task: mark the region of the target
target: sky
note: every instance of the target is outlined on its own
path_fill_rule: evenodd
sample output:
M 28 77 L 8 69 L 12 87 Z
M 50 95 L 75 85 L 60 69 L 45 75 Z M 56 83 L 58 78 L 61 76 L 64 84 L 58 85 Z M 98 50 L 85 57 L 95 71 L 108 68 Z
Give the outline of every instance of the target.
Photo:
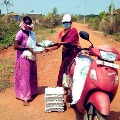
M 13 3 L 13 6 L 9 7 L 9 12 L 13 12 L 12 11 L 19 14 L 30 14 L 33 9 L 34 12 L 32 13 L 42 14 L 46 15 L 51 12 L 53 12 L 53 8 L 55 8 L 56 6 L 58 14 L 62 14 L 66 13 L 73 14 L 78 14 L 85 15 L 94 14 L 98 15 L 99 13 L 104 12 L 102 11 L 108 12 L 108 9 L 111 3 L 111 1 L 113 1 L 114 5 L 115 5 L 115 9 L 116 9 L 120 8 L 120 0 L 8 0 L 12 3 Z M 7 12 L 5 5 L 4 6 L 0 6 L 1 12 L 4 14 L 8 13 Z M 3 3 L 4 0 L 0 0 L 0 3 Z

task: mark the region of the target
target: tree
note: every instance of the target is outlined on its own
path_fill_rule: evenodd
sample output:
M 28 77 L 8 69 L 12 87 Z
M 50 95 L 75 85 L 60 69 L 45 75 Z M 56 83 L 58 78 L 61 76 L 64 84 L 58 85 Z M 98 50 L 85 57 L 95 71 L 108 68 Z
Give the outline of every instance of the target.
M 54 7 L 53 10 L 53 16 L 57 15 L 57 11 L 58 12 L 56 7 Z
M 7 11 L 7 13 L 8 15 L 9 7 L 13 6 L 13 3 L 10 2 L 10 0 L 4 0 L 3 3 L 0 4 L 4 6 L 5 4 Z
M 113 22 L 113 13 L 115 9 L 115 7 L 113 3 L 113 1 L 112 1 L 109 7 L 110 16 L 111 26 Z
M 108 18 L 107 17 L 106 12 L 104 11 L 100 13 L 99 16 L 100 20 Z
M 109 9 L 110 14 L 113 9 L 114 12 L 115 8 L 115 5 L 112 3 L 111 3 L 108 9 Z

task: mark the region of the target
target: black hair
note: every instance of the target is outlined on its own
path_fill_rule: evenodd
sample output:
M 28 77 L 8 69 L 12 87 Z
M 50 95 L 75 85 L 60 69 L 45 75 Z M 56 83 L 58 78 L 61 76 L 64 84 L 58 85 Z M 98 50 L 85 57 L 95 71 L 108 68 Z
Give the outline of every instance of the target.
M 28 16 L 26 16 L 23 18 L 23 22 L 27 22 L 25 21 L 27 20 L 31 21 L 29 22 L 32 23 L 32 19 Z

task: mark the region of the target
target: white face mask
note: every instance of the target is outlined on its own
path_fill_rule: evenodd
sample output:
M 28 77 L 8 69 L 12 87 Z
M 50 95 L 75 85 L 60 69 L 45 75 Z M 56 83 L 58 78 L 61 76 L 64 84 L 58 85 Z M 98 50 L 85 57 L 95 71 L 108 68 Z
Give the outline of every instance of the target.
M 63 27 L 66 29 L 70 28 L 70 23 L 66 23 L 68 22 L 64 23 L 63 22 Z

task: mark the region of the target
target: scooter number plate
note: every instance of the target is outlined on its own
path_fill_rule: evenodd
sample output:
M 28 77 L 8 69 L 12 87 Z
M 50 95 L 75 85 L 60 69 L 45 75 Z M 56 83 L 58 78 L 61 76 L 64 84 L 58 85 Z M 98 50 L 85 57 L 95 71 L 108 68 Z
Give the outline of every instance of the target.
M 111 63 L 104 61 L 98 60 L 95 62 L 99 65 L 103 65 L 115 68 L 119 69 L 119 65 L 112 63 Z

